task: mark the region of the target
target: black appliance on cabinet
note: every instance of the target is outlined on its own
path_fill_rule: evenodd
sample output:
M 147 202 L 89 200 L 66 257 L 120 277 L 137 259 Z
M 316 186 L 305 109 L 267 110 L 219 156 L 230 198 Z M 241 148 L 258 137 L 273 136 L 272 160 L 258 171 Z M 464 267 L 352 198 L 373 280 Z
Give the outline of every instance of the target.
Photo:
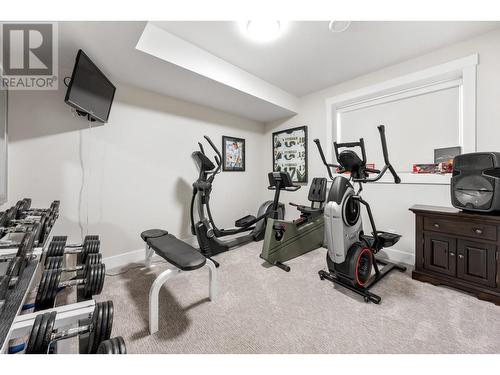
M 453 174 L 451 180 L 451 197 L 452 205 L 457 208 L 468 211 L 489 212 L 500 211 L 500 153 L 496 152 L 475 152 L 456 156 L 453 161 Z

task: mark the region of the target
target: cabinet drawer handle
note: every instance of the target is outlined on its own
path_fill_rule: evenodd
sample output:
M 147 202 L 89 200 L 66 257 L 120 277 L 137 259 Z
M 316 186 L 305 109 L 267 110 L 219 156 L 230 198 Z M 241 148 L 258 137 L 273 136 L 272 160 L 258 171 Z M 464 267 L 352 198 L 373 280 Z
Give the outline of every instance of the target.
M 454 252 L 450 252 L 450 256 L 455 256 L 455 253 Z
M 459 259 L 463 259 L 464 257 L 464 255 L 460 254 L 458 255 Z
M 477 234 L 482 234 L 483 232 L 483 230 L 479 228 L 474 228 L 473 231 Z
M 440 228 L 440 225 L 438 223 L 434 223 L 434 227 L 436 228 Z

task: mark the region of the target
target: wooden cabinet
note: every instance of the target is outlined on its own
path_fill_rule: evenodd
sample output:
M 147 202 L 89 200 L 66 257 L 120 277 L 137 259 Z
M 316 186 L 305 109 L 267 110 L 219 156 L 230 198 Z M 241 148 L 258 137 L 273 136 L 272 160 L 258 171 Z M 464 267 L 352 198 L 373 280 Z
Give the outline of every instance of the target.
M 488 300 L 500 305 L 500 265 L 498 253 L 500 246 L 500 216 L 468 213 L 452 208 L 417 205 L 409 209 L 416 214 L 416 247 L 415 268 L 412 274 L 413 279 L 454 287 L 476 295 L 480 299 Z
M 428 270 L 452 276 L 456 276 L 456 240 L 455 238 L 434 234 L 424 234 L 424 268 Z
M 492 287 L 496 287 L 496 282 L 495 278 L 497 269 L 496 265 L 497 249 L 495 245 L 473 241 L 463 240 L 458 240 L 457 253 L 458 253 L 457 268 L 457 277 L 464 280 Z

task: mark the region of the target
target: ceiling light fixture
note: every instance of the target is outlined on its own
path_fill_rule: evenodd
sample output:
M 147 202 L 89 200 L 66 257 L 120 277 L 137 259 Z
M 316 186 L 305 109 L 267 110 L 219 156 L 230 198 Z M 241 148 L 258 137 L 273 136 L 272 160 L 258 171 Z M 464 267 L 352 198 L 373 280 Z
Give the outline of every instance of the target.
M 264 43 L 274 40 L 279 37 L 282 33 L 284 28 L 282 22 L 278 21 L 254 20 L 242 23 L 243 30 L 248 37 L 253 40 L 257 42 Z
M 330 21 L 329 26 L 328 26 L 331 32 L 338 33 L 340 33 L 346 31 L 349 27 L 351 23 L 350 21 Z

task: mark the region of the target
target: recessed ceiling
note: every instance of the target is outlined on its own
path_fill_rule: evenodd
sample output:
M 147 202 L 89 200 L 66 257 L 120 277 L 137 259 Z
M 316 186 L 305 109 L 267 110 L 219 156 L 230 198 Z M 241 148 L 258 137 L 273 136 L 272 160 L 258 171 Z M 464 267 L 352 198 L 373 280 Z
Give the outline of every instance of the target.
M 294 115 L 297 111 L 298 97 L 411 58 L 491 30 L 500 26 L 500 22 L 354 22 L 344 33 L 332 33 L 328 28 L 328 22 L 290 22 L 282 36 L 273 42 L 258 45 L 245 37 L 236 21 L 188 21 L 184 22 L 154 22 L 153 27 L 166 35 L 156 40 L 156 46 L 163 47 L 164 55 L 140 50 L 138 44 L 151 22 L 59 22 L 59 65 L 62 76 L 70 75 L 78 48 L 83 49 L 112 80 L 238 115 L 261 122 L 267 122 Z
M 216 109 L 261 122 L 267 122 L 293 115 L 297 112 L 285 107 L 277 105 L 270 101 L 215 80 L 138 50 L 136 46 L 148 22 L 59 22 L 59 69 L 62 76 L 70 76 L 78 49 L 83 49 L 90 57 L 114 83 L 122 83 Z M 292 95 L 284 93 L 289 96 L 296 100 Z M 121 93 L 118 89 L 117 96 Z
M 171 22 L 153 22 L 158 26 L 201 48 L 294 95 L 301 96 L 408 59 L 427 53 L 442 47 L 500 27 L 500 22 L 444 21 L 429 21 L 373 22 L 363 21 L 353 22 L 345 32 L 333 33 L 329 30 L 327 21 L 297 21 L 288 23 L 284 34 L 278 39 L 269 43 L 256 43 L 248 39 L 242 32 L 238 22 L 230 21 L 175 21 Z

